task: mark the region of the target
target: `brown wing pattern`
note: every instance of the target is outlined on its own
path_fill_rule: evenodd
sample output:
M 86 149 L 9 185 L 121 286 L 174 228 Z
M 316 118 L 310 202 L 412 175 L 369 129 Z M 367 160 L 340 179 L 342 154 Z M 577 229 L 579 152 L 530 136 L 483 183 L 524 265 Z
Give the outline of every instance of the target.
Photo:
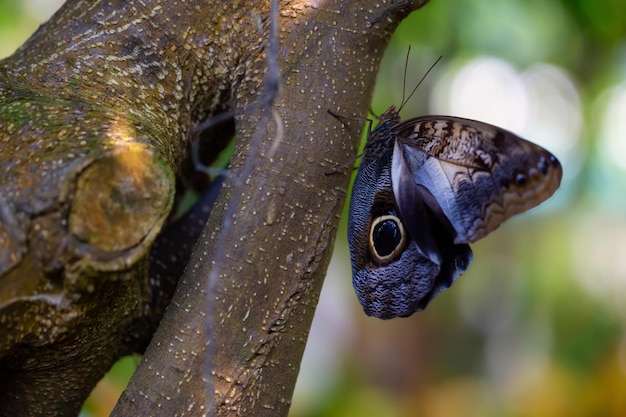
M 432 208 L 443 212 L 457 232 L 456 243 L 473 242 L 485 236 L 513 215 L 526 211 L 540 204 L 555 192 L 561 181 L 562 169 L 557 159 L 550 153 L 541 147 L 525 140 L 506 130 L 484 123 L 466 119 L 441 116 L 427 116 L 407 120 L 393 126 L 392 132 L 403 155 L 402 163 L 406 163 L 416 184 L 426 188 L 434 198 L 438 206 Z

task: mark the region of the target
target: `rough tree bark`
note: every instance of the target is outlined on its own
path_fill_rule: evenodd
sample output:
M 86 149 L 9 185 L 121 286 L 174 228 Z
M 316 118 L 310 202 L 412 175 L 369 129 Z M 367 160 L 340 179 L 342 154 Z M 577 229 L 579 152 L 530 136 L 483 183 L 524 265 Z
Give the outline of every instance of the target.
M 278 416 L 287 414 L 309 328 L 325 274 L 349 178 L 346 172 L 328 176 L 326 172 L 353 158 L 363 123 L 336 120 L 326 110 L 357 116 L 366 115 L 379 63 L 392 31 L 406 14 L 424 3 L 420 1 L 281 1 L 278 16 L 280 91 L 271 105 L 248 106 L 266 100 L 262 83 L 267 67 L 270 6 L 268 0 L 160 2 L 156 0 L 70 1 L 15 54 L 0 63 L 0 336 L 0 407 L 2 415 L 73 415 L 98 379 L 119 356 L 144 348 L 171 294 L 165 289 L 173 286 L 147 276 L 148 251 L 172 207 L 175 184 L 197 123 L 227 109 L 247 109 L 236 116 L 236 149 L 229 169 L 241 182 L 226 181 L 209 220 L 156 334 L 113 415 L 223 415 Z M 210 276 L 218 277 L 208 292 Z

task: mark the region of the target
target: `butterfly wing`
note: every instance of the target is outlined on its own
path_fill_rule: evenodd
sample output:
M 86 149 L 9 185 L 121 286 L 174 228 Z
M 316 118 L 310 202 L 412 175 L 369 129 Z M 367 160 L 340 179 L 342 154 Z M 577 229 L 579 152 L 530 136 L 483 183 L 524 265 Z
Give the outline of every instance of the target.
M 424 201 L 437 218 L 453 234 L 455 243 L 471 243 L 484 237 L 513 215 L 526 211 L 540 204 L 555 192 L 561 181 L 562 169 L 557 159 L 546 150 L 507 131 L 491 125 L 473 120 L 441 116 L 427 116 L 407 120 L 394 126 L 391 132 L 396 139 L 394 148 L 391 172 L 394 195 L 401 215 L 404 219 L 409 218 L 414 210 L 414 201 Z
M 348 220 L 348 240 L 350 247 L 354 287 L 358 298 L 366 314 L 383 319 L 408 316 L 425 308 L 429 302 L 441 292 L 449 287 L 459 275 L 465 271 L 473 258 L 468 244 L 454 244 L 450 223 L 442 224 L 418 194 L 408 194 L 402 201 L 411 207 L 410 216 L 400 216 L 392 187 L 391 175 L 392 157 L 394 142 L 389 130 L 398 123 L 397 115 L 392 107 L 381 119 L 378 127 L 370 134 L 353 187 Z M 405 178 L 413 178 L 407 174 Z
M 354 183 L 348 221 L 348 240 L 350 247 L 354 287 L 358 298 L 366 314 L 383 319 L 408 316 L 424 309 L 433 298 L 451 285 L 454 281 L 470 265 L 472 254 L 468 244 L 454 245 L 452 236 L 443 229 L 428 207 L 420 201 L 414 201 L 411 218 L 399 216 L 391 185 L 391 158 L 390 152 L 380 158 L 370 159 L 364 158 Z M 398 233 L 376 233 L 375 225 L 387 221 Z

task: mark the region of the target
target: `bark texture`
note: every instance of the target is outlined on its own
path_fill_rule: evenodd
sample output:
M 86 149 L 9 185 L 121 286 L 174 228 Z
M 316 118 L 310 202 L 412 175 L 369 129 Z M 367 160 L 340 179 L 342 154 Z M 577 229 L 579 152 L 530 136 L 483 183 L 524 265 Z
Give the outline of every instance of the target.
M 74 415 L 95 383 L 119 356 L 144 348 L 170 297 L 171 283 L 148 275 L 147 258 L 152 243 L 166 221 L 174 200 L 176 174 L 180 174 L 197 123 L 227 109 L 248 109 L 236 113 L 237 146 L 229 169 L 240 181 L 227 180 L 163 320 L 114 415 L 221 415 L 286 416 L 309 328 L 325 274 L 349 178 L 347 173 L 324 175 L 353 158 L 363 123 L 336 120 L 326 110 L 357 117 L 367 112 L 379 63 L 393 29 L 405 15 L 422 4 L 418 1 L 280 1 L 278 14 L 278 63 L 281 75 L 277 96 L 266 99 L 275 89 L 262 87 L 267 67 L 270 13 L 269 1 L 168 1 L 149 0 L 69 1 L 14 54 L 0 63 L 0 414 L 5 415 Z

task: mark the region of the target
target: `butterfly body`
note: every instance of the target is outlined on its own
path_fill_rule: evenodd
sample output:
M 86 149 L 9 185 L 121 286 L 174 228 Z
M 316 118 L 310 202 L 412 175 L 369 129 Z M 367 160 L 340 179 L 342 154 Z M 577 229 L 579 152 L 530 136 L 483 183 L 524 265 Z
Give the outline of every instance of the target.
M 369 134 L 353 189 L 348 222 L 348 237 L 350 245 L 354 288 L 366 314 L 384 319 L 408 316 L 423 309 L 437 294 L 446 289 L 466 270 L 472 260 L 472 253 L 468 244 L 484 237 L 511 216 L 527 210 L 543 202 L 558 188 L 562 173 L 560 163 L 548 151 L 505 130 L 474 120 L 442 116 L 425 116 L 402 121 L 392 106 L 381 117 L 378 126 Z

